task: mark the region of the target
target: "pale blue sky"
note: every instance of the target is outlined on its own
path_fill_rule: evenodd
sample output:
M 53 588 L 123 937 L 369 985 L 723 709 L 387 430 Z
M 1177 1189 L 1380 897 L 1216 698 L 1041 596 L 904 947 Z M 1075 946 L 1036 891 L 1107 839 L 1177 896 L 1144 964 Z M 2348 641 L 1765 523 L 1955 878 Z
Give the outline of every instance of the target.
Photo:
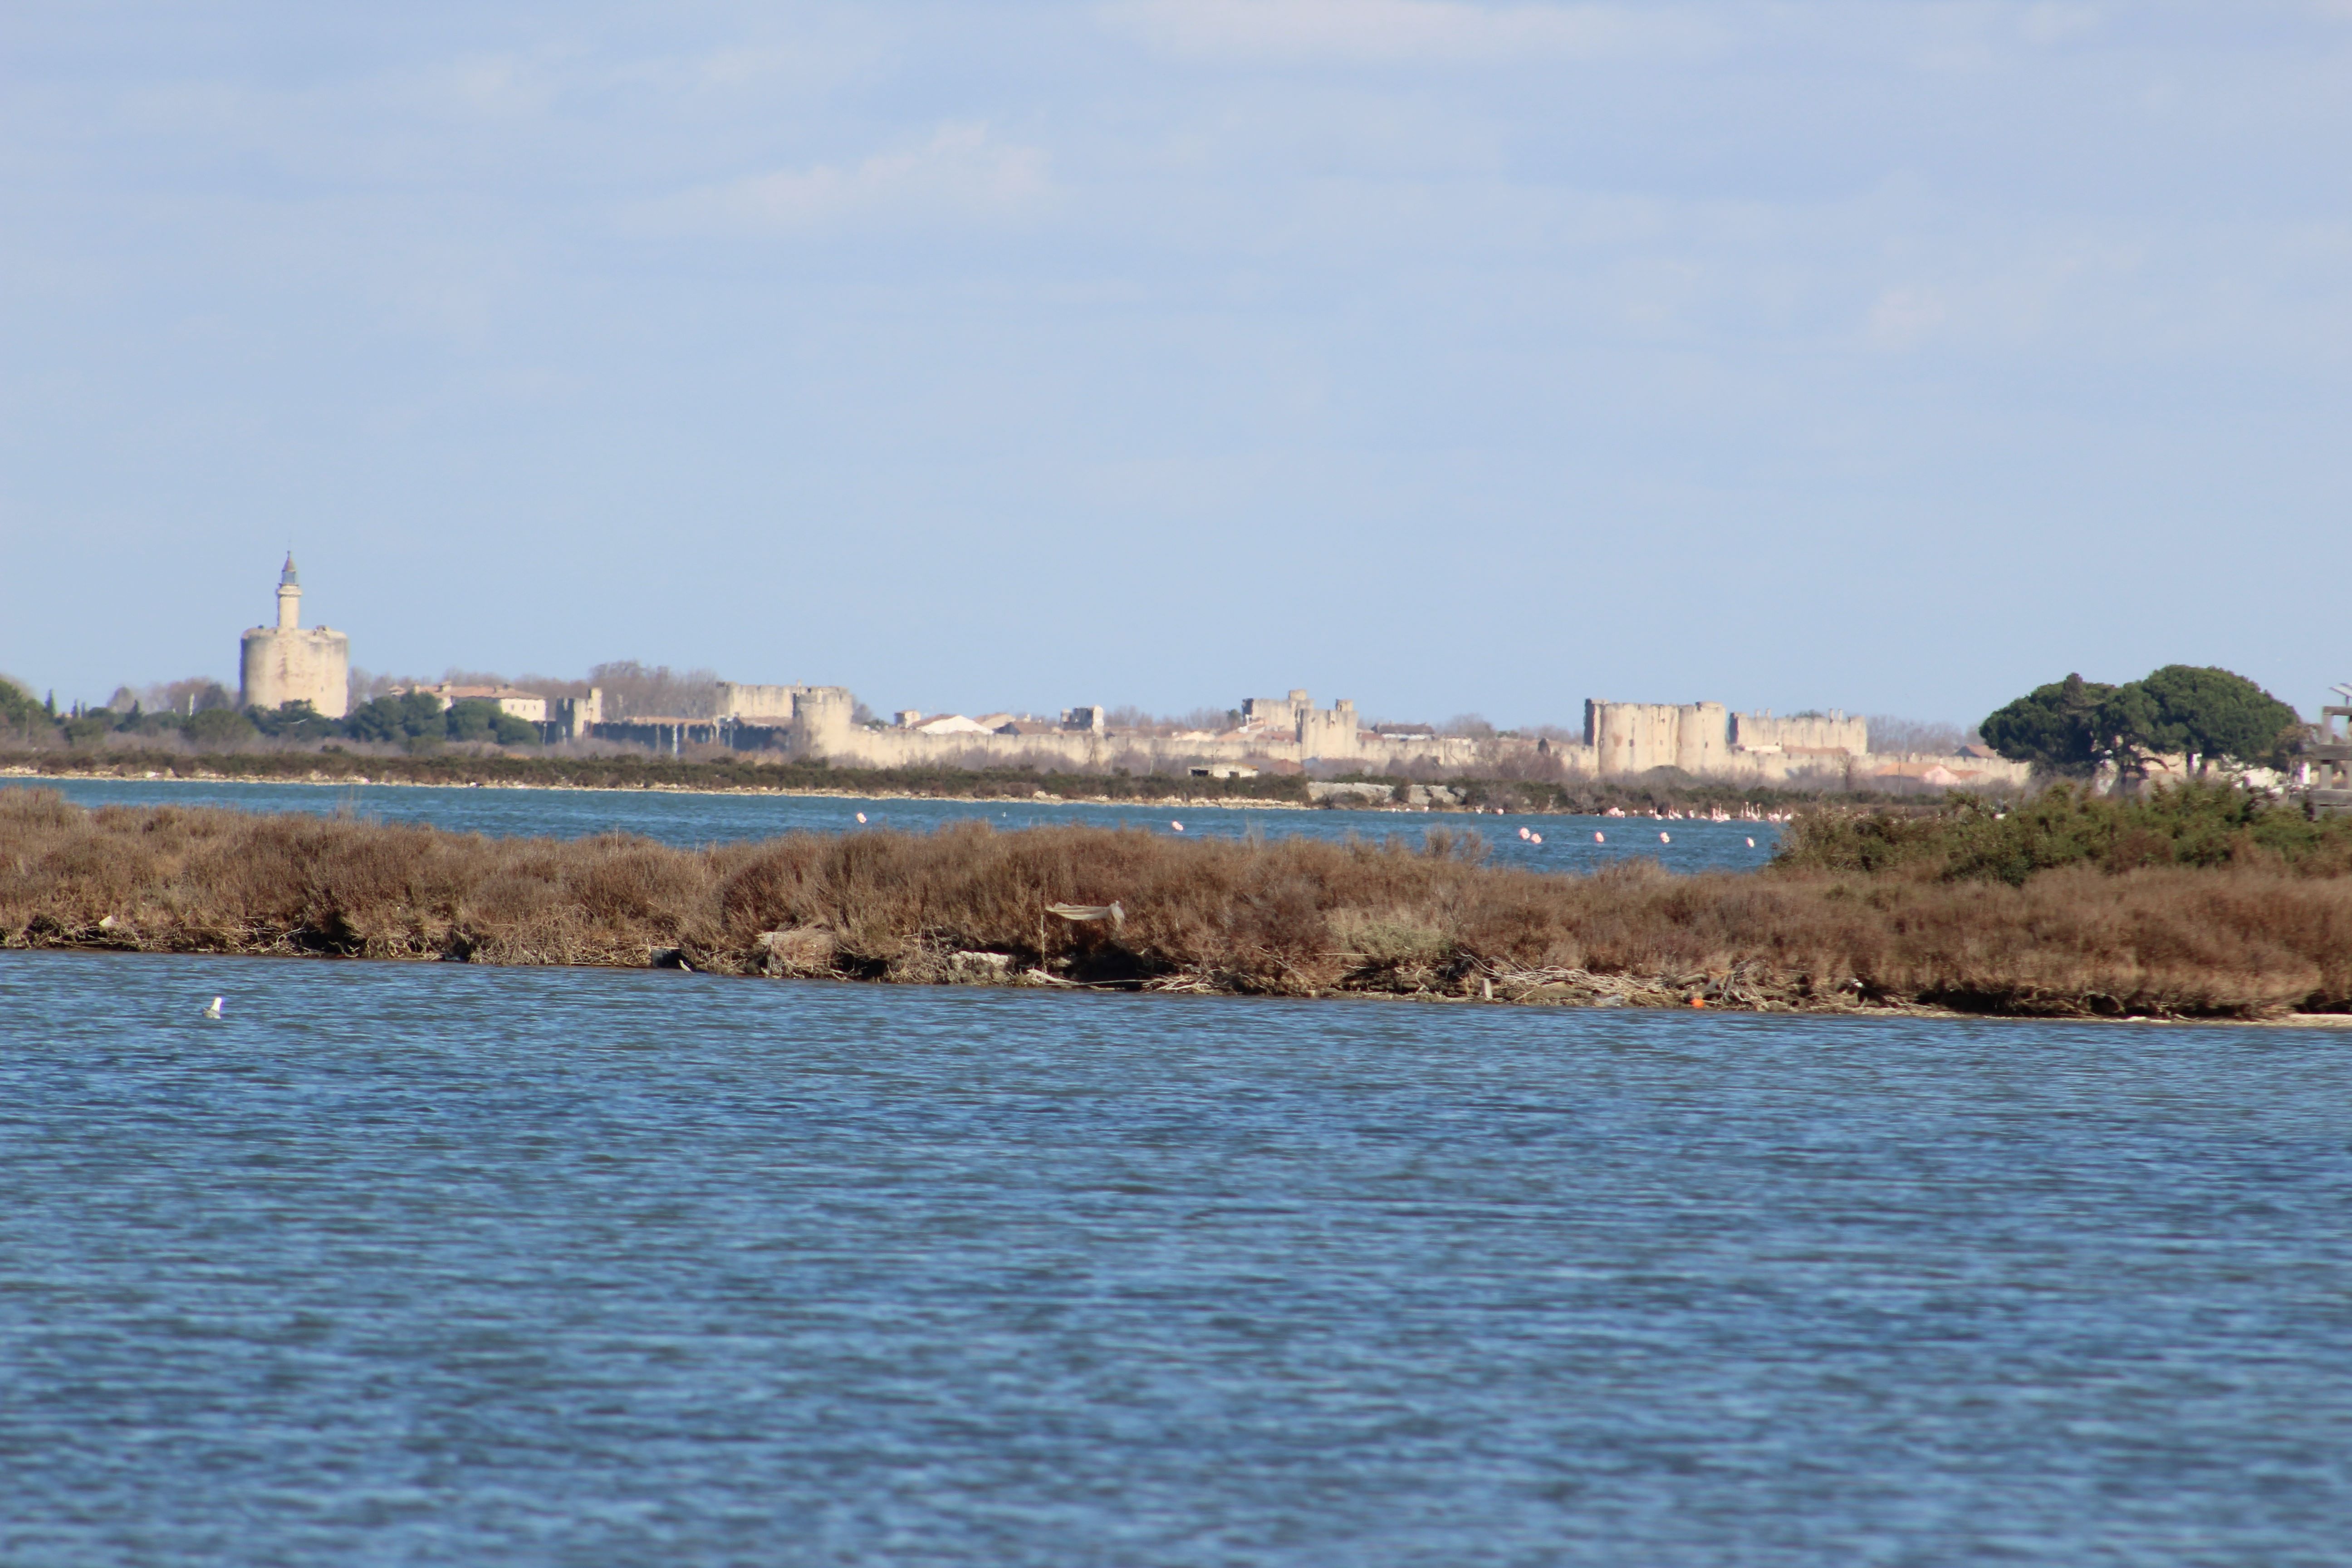
M 1418 0 L 1134 0 L 1008 5 L 47 5 L 0 9 L 0 668 L 68 698 L 205 670 L 233 679 L 237 631 L 266 618 L 279 552 L 297 548 L 312 616 L 347 630 L 368 668 L 577 671 L 610 657 L 849 685 L 877 709 L 1223 704 L 1300 684 L 1384 716 L 1576 722 L 1586 695 L 1965 719 L 2068 669 L 2119 680 L 2172 660 L 2231 666 L 2309 711 L 2352 667 L 2341 637 L 2352 446 L 2352 4 L 1488 5 Z

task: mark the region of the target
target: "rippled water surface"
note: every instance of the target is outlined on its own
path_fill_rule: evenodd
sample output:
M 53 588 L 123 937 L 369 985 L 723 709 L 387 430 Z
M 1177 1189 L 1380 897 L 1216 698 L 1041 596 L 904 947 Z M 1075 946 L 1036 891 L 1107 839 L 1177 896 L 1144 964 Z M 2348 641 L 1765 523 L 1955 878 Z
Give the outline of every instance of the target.
M 1008 829 L 1057 821 L 1170 831 L 1180 821 L 1186 834 L 1234 837 L 1248 834 L 1379 839 L 1402 833 L 1417 845 L 1431 826 L 1481 834 L 1491 843 L 1494 863 L 1549 871 L 1586 870 L 1627 856 L 1650 855 L 1673 871 L 1752 869 L 1766 863 L 1779 838 L 1771 824 L 1547 816 L 1473 816 L 1458 813 L 1215 807 L 1154 808 L 1037 802 L 975 802 L 613 791 L 150 781 L 5 779 L 0 786 L 55 788 L 84 805 L 172 804 L 272 812 L 352 813 L 387 821 L 423 821 L 451 830 L 499 836 L 581 837 L 618 828 L 680 846 L 772 837 L 797 829 L 828 832 L 858 831 L 860 811 L 871 826 L 925 831 L 949 821 L 982 817 Z M 1538 844 L 1519 838 L 1521 828 L 1542 838 Z
M 21 953 L 0 955 L 0 1562 L 24 1566 L 163 1563 L 2337 1563 L 2352 1549 L 2352 1059 L 2336 1031 L 1900 1022 L 899 989 L 720 980 L 688 974 Z

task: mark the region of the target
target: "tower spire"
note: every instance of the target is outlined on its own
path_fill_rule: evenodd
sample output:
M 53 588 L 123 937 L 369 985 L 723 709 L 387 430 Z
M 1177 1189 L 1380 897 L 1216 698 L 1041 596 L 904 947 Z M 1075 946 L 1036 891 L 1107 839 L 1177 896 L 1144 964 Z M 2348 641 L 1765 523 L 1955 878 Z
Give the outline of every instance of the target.
M 301 594 L 298 572 L 289 548 L 277 591 L 278 613 L 278 628 L 282 631 L 291 631 L 299 628 L 299 604 Z

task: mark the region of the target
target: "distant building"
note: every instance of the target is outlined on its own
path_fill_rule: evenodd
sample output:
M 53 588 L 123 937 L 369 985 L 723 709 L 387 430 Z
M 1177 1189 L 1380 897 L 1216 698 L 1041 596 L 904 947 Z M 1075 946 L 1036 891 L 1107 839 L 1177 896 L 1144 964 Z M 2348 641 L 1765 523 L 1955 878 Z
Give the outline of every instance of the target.
M 548 732 L 550 740 L 570 741 L 586 738 L 593 732 L 593 727 L 604 721 L 602 687 L 592 687 L 585 698 L 565 697 L 554 699 L 550 705 L 550 727 Z
M 488 701 L 495 703 L 504 713 L 537 724 L 545 724 L 549 718 L 549 700 L 541 694 L 509 686 L 456 685 L 445 681 L 436 685 L 394 688 L 393 695 L 422 694 L 434 698 L 445 710 L 459 701 Z M 595 693 L 601 699 L 601 688 Z
M 1696 777 L 1714 777 L 1744 771 L 1743 758 L 1772 756 L 1799 766 L 1837 766 L 1868 752 L 1866 721 L 1835 710 L 1776 719 L 1768 713 L 1732 713 L 1717 701 L 1675 704 L 1627 703 L 1594 699 L 1586 701 L 1584 742 L 1600 775 L 1639 773 L 1658 767 L 1673 767 Z
M 243 634 L 240 664 L 240 706 L 273 710 L 289 702 L 308 701 L 320 715 L 341 719 L 349 712 L 349 637 L 324 626 L 305 630 L 299 625 L 300 587 L 298 571 L 289 551 L 277 588 L 277 626 L 253 627 Z
M 1302 689 L 1292 689 L 1286 698 L 1247 698 L 1243 700 L 1241 727 L 1245 730 L 1261 728 L 1272 731 L 1295 731 L 1301 714 L 1313 711 L 1308 691 Z
M 1296 776 L 1324 763 L 1378 775 L 1420 767 L 1496 776 L 1502 769 L 1539 768 L 1548 775 L 1585 779 L 1641 774 L 1658 767 L 1743 785 L 1864 788 L 2017 785 L 2030 778 L 2029 766 L 1979 753 L 1873 756 L 1865 721 L 1835 710 L 1789 715 L 1732 712 L 1723 703 L 1644 704 L 1588 700 L 1585 739 L 1442 735 L 1423 723 L 1366 727 L 1348 699 L 1318 709 L 1305 689 L 1244 700 L 1239 714 L 1221 714 L 1214 728 L 1175 732 L 1157 724 L 1114 730 L 1099 705 L 1064 708 L 1055 719 L 1008 712 L 926 715 L 915 709 L 897 710 L 888 725 L 864 721 L 853 693 L 838 687 L 719 684 L 715 717 L 589 721 L 590 702 L 553 704 L 553 735 L 649 744 L 668 752 L 703 743 L 864 767 L 966 766 L 1166 773 L 1203 777 Z M 1415 783 L 1411 805 L 1462 804 L 1438 785 Z

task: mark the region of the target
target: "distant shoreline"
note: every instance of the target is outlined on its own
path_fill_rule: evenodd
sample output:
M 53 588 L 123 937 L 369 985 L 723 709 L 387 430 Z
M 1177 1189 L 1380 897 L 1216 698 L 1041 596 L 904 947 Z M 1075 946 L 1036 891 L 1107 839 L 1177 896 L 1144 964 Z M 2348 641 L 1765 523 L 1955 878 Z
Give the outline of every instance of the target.
M 654 794 L 865 800 L 937 800 L 960 804 L 1063 805 L 1181 808 L 1220 808 L 1305 811 L 1324 809 L 1318 805 L 1267 799 L 1161 796 L 1055 795 L 1045 799 L 1019 795 L 984 795 L 757 785 L 695 785 L 661 782 L 635 785 L 550 782 L 418 780 L 362 776 L 236 777 L 212 773 L 180 774 L 109 771 L 39 771 L 20 767 L 0 767 L 0 779 L 274 786 L 288 785 L 326 788 L 376 787 L 434 789 L 480 789 L 626 795 Z M 1417 815 L 1435 811 L 1464 812 L 1467 807 L 1357 806 L 1347 808 Z
M 2298 1016 L 2352 1027 L 2352 962 L 2332 934 L 2352 922 L 2352 880 L 2252 865 L 2045 871 L 2021 884 L 1798 869 L 1672 874 L 1642 858 L 1577 876 L 1485 864 L 1478 835 L 1431 832 L 1427 843 L 1176 836 L 1067 822 L 999 831 L 983 820 L 674 847 L 630 835 L 564 840 L 491 838 L 416 824 L 178 805 L 79 807 L 50 792 L 0 790 L 0 948 L 465 962 L 499 965 L 683 969 L 753 977 L 1292 997 L 1384 996 L 1441 1001 L 1862 1016 L 2001 1016 L 2268 1022 Z
M 134 783 L 277 784 L 337 787 L 485 788 L 593 793 L 634 793 L 1090 805 L 1146 809 L 1346 810 L 1418 816 L 1492 815 L 1689 817 L 1721 811 L 1731 820 L 1769 821 L 1822 796 L 1665 781 L 1550 783 L 1542 781 L 1451 779 L 1445 788 L 1460 799 L 1379 800 L 1378 794 L 1415 781 L 1368 780 L 1354 798 L 1310 799 L 1307 780 L 1297 774 L 1179 781 L 1154 775 L 1111 775 L 959 770 L 864 770 L 734 759 L 685 761 L 631 755 L 585 758 L 470 753 L 380 756 L 334 752 L 174 753 L 0 752 L 0 777 Z M 1872 796 L 1841 796 L 1856 804 Z

